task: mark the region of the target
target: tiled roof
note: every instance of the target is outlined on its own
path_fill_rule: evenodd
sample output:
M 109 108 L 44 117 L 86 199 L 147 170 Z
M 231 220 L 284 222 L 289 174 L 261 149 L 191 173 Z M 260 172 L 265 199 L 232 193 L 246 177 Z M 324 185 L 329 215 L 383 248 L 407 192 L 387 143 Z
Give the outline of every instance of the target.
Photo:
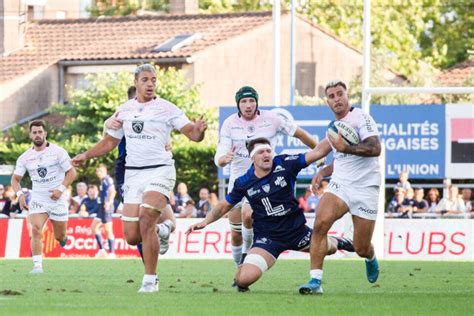
M 471 58 L 444 71 L 439 75 L 438 80 L 443 86 L 459 86 L 463 84 L 470 76 L 474 75 L 474 58 Z
M 172 57 L 189 57 L 194 53 L 220 42 L 243 33 L 272 20 L 272 12 L 254 12 L 248 13 L 203 15 L 155 16 L 62 20 L 45 20 L 29 25 L 25 38 L 25 47 L 5 57 L 0 57 L 0 83 L 26 73 L 41 66 L 54 64 L 61 60 L 73 60 L 77 61 L 94 60 L 149 59 Z M 174 52 L 152 52 L 153 48 L 176 36 L 185 33 L 201 33 L 202 37 L 191 45 L 180 49 Z

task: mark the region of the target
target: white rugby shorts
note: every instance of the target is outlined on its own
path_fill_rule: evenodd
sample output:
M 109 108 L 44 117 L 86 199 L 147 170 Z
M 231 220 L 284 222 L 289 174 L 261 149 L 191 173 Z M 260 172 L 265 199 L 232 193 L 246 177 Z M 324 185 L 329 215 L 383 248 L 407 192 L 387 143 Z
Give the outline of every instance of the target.
M 29 215 L 43 213 L 47 213 L 50 219 L 56 221 L 68 221 L 68 202 L 63 194 L 57 202 L 53 200 L 47 196 L 36 196 L 34 194 L 30 202 L 28 211 Z
M 348 207 L 351 214 L 362 218 L 375 221 L 377 217 L 378 203 L 380 188 L 379 186 L 356 187 L 337 182 L 331 180 L 325 192 L 332 193 L 345 202 Z
M 162 166 L 160 167 L 151 169 L 133 170 L 128 169 L 125 173 L 125 179 L 123 187 L 124 195 L 124 203 L 131 204 L 139 204 L 143 203 L 143 197 L 144 193 L 149 191 L 158 192 L 168 198 L 173 191 L 176 180 L 176 171 L 174 166 Z

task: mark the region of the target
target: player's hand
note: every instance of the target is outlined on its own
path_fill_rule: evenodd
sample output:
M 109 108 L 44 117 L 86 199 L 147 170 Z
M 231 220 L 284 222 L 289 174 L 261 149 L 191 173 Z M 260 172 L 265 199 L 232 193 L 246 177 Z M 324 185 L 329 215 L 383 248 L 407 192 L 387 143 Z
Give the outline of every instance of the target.
M 74 167 L 77 167 L 83 164 L 87 159 L 87 158 L 84 152 L 80 154 L 76 155 L 72 160 L 71 162 Z
M 84 217 L 88 217 L 89 215 L 89 213 L 85 210 L 80 210 L 79 212 L 79 216 Z
M 201 133 L 203 133 L 207 128 L 207 123 L 204 119 L 203 121 L 203 117 L 199 118 L 201 119 L 195 121 L 194 124 L 196 129 Z
M 311 182 L 311 189 L 314 194 L 317 194 L 317 190 L 319 189 L 321 181 L 323 180 L 323 177 L 321 173 L 317 173 L 313 178 Z
M 222 162 L 226 165 L 230 163 L 233 159 L 235 155 L 236 147 L 235 145 L 234 145 L 229 152 L 228 151 L 224 157 Z
M 337 137 L 333 137 L 333 136 L 329 134 L 327 135 L 329 140 L 331 144 L 336 150 L 337 151 L 343 153 L 347 151 L 348 146 L 344 141 L 342 137 L 340 132 L 338 132 L 338 136 Z
M 106 124 L 105 124 L 108 129 L 117 130 L 121 128 L 122 128 L 123 122 L 118 116 L 119 112 L 116 112 L 112 117 L 106 120 Z
M 48 191 L 51 192 L 50 198 L 55 201 L 56 201 L 61 197 L 62 193 L 60 190 L 56 189 L 52 189 Z
M 26 210 L 28 210 L 28 207 L 26 203 L 26 198 L 24 194 L 22 194 L 21 196 L 20 194 L 19 201 L 19 206 L 21 211 Z
M 207 225 L 205 221 L 202 221 L 202 222 L 195 224 L 191 225 L 184 234 L 188 234 L 187 235 L 195 231 L 196 230 L 200 230 L 206 227 Z
M 165 150 L 168 151 L 172 151 L 172 147 L 171 143 L 167 143 L 165 146 Z

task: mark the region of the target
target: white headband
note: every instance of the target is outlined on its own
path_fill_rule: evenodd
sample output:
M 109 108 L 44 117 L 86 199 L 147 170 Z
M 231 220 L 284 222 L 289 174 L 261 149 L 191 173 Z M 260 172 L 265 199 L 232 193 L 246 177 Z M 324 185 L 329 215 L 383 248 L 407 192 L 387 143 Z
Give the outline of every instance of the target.
M 268 149 L 272 150 L 272 147 L 268 144 L 257 144 L 250 153 L 250 158 L 254 158 L 253 157 L 256 153 L 258 151 L 264 149 Z

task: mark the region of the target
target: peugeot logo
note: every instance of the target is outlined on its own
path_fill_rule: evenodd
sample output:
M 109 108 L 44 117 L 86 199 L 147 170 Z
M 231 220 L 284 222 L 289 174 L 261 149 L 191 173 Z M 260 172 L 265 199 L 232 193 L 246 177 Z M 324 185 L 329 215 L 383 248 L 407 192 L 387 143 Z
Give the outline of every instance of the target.
M 144 123 L 143 121 L 133 121 L 132 124 L 132 128 L 134 132 L 139 134 L 140 133 L 143 131 Z
M 47 174 L 47 169 L 43 167 L 38 167 L 40 168 L 37 168 L 38 175 L 42 178 L 44 178 Z

